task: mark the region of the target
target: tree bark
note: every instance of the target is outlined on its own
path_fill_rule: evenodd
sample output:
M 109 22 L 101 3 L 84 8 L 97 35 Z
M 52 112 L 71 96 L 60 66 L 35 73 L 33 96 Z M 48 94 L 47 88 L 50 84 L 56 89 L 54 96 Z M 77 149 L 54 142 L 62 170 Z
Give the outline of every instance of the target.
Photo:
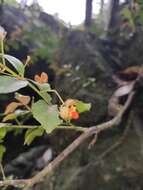
M 85 22 L 85 27 L 87 27 L 87 28 L 91 26 L 92 20 L 92 4 L 93 0 L 86 0 L 86 9 Z
M 117 16 L 119 5 L 119 0 L 111 0 L 110 5 L 110 18 L 109 22 L 108 29 L 109 30 L 113 29 L 116 25 L 117 21 Z

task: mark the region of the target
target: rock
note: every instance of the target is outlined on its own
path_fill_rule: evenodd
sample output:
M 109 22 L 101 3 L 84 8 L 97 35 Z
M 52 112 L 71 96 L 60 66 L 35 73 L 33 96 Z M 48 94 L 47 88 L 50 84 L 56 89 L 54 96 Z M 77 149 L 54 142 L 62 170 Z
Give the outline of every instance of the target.
M 34 10 L 31 10 L 31 7 L 26 7 L 26 9 L 25 10 L 15 7 L 7 5 L 3 5 L 3 12 L 2 14 L 1 25 L 4 26 L 8 33 L 9 34 L 16 30 L 16 28 L 22 28 L 30 22 L 30 19 L 33 15 L 34 17 Z M 40 12 L 35 15 L 35 24 L 39 22 L 40 22 L 48 26 L 53 32 L 58 33 L 60 29 L 59 21 L 54 18 L 54 17 L 49 14 L 40 11 Z M 34 23 L 34 20 L 33 21 Z

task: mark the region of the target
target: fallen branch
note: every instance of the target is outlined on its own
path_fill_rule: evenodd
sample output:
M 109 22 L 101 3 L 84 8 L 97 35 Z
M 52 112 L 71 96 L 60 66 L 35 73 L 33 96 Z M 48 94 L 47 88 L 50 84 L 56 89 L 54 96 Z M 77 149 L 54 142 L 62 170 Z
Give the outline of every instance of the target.
M 130 105 L 134 96 L 135 92 L 133 90 L 128 96 L 128 98 L 122 110 L 118 113 L 116 117 L 115 117 L 111 120 L 102 124 L 101 124 L 88 128 L 76 139 L 66 148 L 51 162 L 41 171 L 38 173 L 33 177 L 29 179 L 21 180 L 8 180 L 0 181 L 0 186 L 11 186 L 25 188 L 22 190 L 27 190 L 34 185 L 41 182 L 45 176 L 49 175 L 58 165 L 80 145 L 87 139 L 93 135 L 98 134 L 102 131 L 110 128 L 119 124 L 121 121 L 124 114 Z

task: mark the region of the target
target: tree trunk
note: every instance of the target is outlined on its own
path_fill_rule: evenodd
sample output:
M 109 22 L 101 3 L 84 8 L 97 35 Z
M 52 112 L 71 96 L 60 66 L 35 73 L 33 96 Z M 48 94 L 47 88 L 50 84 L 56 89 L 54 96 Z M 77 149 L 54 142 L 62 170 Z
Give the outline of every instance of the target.
M 93 0 L 86 0 L 86 10 L 85 23 L 85 27 L 89 28 L 87 27 L 91 26 L 92 18 L 92 4 Z
M 103 13 L 104 4 L 104 0 L 101 0 L 100 9 L 100 15 L 104 14 Z
M 117 16 L 119 5 L 119 0 L 109 0 L 111 1 L 110 4 L 110 17 L 109 21 L 108 30 L 109 30 L 113 29 L 116 25 L 117 21 Z

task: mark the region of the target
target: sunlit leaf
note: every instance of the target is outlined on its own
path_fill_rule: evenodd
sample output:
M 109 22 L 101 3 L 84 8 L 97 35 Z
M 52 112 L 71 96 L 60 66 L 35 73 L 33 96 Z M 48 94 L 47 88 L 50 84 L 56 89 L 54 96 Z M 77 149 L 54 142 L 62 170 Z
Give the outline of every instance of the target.
M 60 123 L 61 125 L 61 121 L 59 117 L 59 112 L 57 106 L 58 105 L 49 105 L 44 102 L 46 101 L 40 100 L 38 101 L 32 105 L 32 111 L 34 118 L 43 126 L 47 133 L 51 133 Z
M 6 149 L 4 145 L 0 144 L 0 163 L 2 161 L 4 153 L 6 152 Z
M 81 101 L 77 101 L 76 108 L 79 113 L 86 112 L 84 111 L 89 111 L 91 108 L 91 104 L 89 103 L 85 103 Z
M 24 144 L 30 145 L 35 138 L 38 137 L 42 136 L 44 132 L 44 129 L 42 128 L 38 128 L 34 129 L 28 129 L 25 134 L 25 139 Z
M 4 54 L 3 56 L 8 62 L 12 64 L 12 65 L 17 71 L 21 76 L 24 76 L 24 71 L 25 67 L 24 69 L 24 64 L 18 59 L 10 55 Z M 3 55 L 1 54 L 0 54 L 1 57 Z
M 27 86 L 28 85 L 28 81 L 24 80 L 19 80 L 15 78 L 8 76 L 0 76 L 0 94 L 2 94 L 11 93 L 16 91 Z

